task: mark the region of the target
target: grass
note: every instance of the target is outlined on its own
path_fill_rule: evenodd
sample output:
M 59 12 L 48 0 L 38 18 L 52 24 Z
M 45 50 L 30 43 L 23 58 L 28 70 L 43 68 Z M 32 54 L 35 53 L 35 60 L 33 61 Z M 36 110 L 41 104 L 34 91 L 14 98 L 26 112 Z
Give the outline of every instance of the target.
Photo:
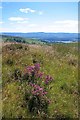
M 60 43 L 56 43 L 58 44 L 47 45 L 31 44 L 25 45 L 27 44 L 15 44 L 3 46 L 2 62 L 2 66 L 3 90 L 3 117 L 6 118 L 21 118 L 40 117 L 37 115 L 38 116 L 33 116 L 28 110 L 24 99 L 25 95 L 25 89 L 27 89 L 30 87 L 22 81 L 22 85 L 19 81 L 14 80 L 14 77 L 12 77 L 13 73 L 14 73 L 15 69 L 18 69 L 23 73 L 25 66 L 32 65 L 33 65 L 33 62 L 36 61 L 41 64 L 41 71 L 42 71 L 46 74 L 47 74 L 51 75 L 54 79 L 54 81 L 53 81 L 48 89 L 48 97 L 50 98 L 51 102 L 49 106 L 48 107 L 48 115 L 49 117 L 60 118 L 77 118 L 78 116 L 78 47 L 77 43 L 70 43 L 66 44 Z
M 2 70 L 2 49 L 1 38 L 0 41 L 0 120 L 2 116 L 2 77 L 1 79 L 2 74 L 1 76 Z

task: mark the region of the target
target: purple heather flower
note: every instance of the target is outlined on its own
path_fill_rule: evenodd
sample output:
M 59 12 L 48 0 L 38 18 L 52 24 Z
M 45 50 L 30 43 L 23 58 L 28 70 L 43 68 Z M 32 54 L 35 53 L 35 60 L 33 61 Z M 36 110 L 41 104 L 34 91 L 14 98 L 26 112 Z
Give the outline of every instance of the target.
M 44 88 L 39 88 L 40 91 L 44 90 L 42 89 Z
M 44 74 L 43 72 L 35 72 L 35 77 L 38 78 L 42 79 Z
M 46 77 L 45 84 L 47 84 L 51 81 L 53 80 L 51 76 L 47 75 Z
M 49 75 L 46 75 L 46 77 L 44 76 L 44 73 L 40 71 L 40 65 L 41 64 L 38 63 L 34 64 L 34 66 L 28 66 L 27 69 L 26 68 L 24 72 L 29 73 L 27 74 L 31 76 L 32 74 L 33 78 L 31 77 L 30 76 L 31 80 L 34 79 L 36 80 L 34 83 L 30 82 L 29 83 L 30 87 L 31 85 L 32 91 L 31 90 L 32 94 L 32 95 L 36 95 L 42 97 L 46 97 L 47 92 L 45 91 L 43 87 L 42 87 L 37 84 L 36 83 L 39 82 L 39 81 L 37 81 L 39 77 L 40 79 L 40 81 L 41 83 L 41 79 L 42 81 L 44 77 L 45 77 L 45 80 L 46 81 L 44 81 L 46 85 L 54 79 Z M 49 101 L 48 101 L 49 103 L 51 102 Z M 33 77 L 33 75 L 34 75 L 34 76 Z
M 38 85 L 34 85 L 33 88 L 34 86 L 34 90 L 32 90 L 32 94 L 37 95 L 43 96 L 47 94 L 48 93 L 44 91 L 43 88 Z
M 41 71 L 38 75 L 39 78 L 43 78 L 42 77 L 44 73 L 42 72 Z
M 35 95 L 36 95 L 36 91 L 32 91 L 32 94 Z
M 38 88 L 38 84 L 37 86 L 36 84 L 32 87 L 37 88 Z
M 41 93 L 44 95 L 45 95 L 48 93 L 46 92 Z
M 30 73 L 34 71 L 34 66 L 29 66 L 28 68 L 27 66 L 27 71 Z
M 38 71 L 40 70 L 40 64 L 38 63 L 33 66 L 35 66 L 35 70 Z

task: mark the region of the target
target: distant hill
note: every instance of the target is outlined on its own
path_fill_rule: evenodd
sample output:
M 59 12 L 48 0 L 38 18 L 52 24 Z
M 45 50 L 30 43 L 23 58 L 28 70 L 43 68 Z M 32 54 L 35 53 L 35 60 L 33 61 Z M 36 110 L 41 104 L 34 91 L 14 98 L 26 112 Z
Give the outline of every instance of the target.
M 58 42 L 65 41 L 63 42 L 68 41 L 73 41 L 73 42 L 78 40 L 78 34 L 76 33 L 52 33 L 38 32 L 32 32 L 28 33 L 2 33 L 2 35 L 13 36 L 27 38 L 34 39 L 38 39 L 39 40 L 40 38 L 41 41 L 52 42 Z
M 5 35 L 0 35 L 0 41 L 2 37 L 3 42 L 14 42 L 21 43 L 34 44 L 45 44 L 49 42 L 45 42 L 44 40 L 44 42 L 39 39 L 40 40 L 37 39 L 27 38 L 15 36 Z

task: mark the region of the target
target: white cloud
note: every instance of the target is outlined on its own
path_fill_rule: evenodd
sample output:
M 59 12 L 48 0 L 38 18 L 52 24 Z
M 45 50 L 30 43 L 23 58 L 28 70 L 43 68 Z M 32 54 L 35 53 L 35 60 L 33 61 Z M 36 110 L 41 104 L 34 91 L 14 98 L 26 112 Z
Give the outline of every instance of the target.
M 55 24 L 58 24 L 72 26 L 70 25 L 74 26 L 72 25 L 77 25 L 78 23 L 78 21 L 74 20 L 67 20 L 63 21 L 56 21 Z
M 29 18 L 28 20 L 28 18 L 18 17 L 11 17 L 8 19 L 12 22 L 10 23 L 13 24 L 15 23 L 11 23 L 14 22 L 16 22 L 18 24 L 23 24 L 28 23 Z
M 37 14 L 41 15 L 44 13 L 41 11 L 37 11 L 30 8 L 20 8 L 19 11 L 25 13 L 30 13 L 28 12 L 33 13 L 39 13 Z
M 63 21 L 56 21 L 52 24 L 48 26 L 48 30 L 55 32 L 69 32 L 74 33 L 78 32 L 78 21 L 76 20 L 65 20 Z
M 20 8 L 20 10 L 19 8 L 20 12 L 26 13 L 31 12 L 31 13 L 35 13 L 36 11 L 30 8 Z
M 17 21 L 18 24 L 23 24 L 28 23 L 28 21 Z
M 29 24 L 29 27 L 36 27 L 38 25 L 36 24 Z
M 78 31 L 78 21 L 76 20 L 65 20 L 61 21 L 55 21 L 52 23 L 53 22 L 49 23 L 50 22 L 46 23 L 42 23 L 44 24 L 38 23 L 38 22 L 34 24 L 35 23 L 25 23 L 23 21 L 19 21 L 19 23 L 18 25 L 17 22 L 15 22 L 11 21 L 15 24 L 11 24 L 7 25 L 10 27 L 4 28 L 3 27 L 2 31 L 11 32 L 26 32 L 24 33 L 29 32 L 64 32 L 73 33 L 77 33 Z M 20 22 L 23 22 L 22 25 Z
M 0 24 L 3 24 L 5 22 L 0 21 Z
M 28 20 L 28 18 L 18 17 L 10 17 L 9 20 L 12 21 L 24 21 Z
M 39 11 L 39 15 L 43 15 L 43 12 L 41 11 Z

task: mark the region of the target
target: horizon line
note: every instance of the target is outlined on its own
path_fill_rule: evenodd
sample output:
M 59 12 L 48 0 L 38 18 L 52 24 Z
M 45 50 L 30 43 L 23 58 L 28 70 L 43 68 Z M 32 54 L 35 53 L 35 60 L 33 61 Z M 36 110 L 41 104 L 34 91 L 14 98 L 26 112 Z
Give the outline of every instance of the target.
M 1 33 L 74 33 L 78 34 L 80 32 L 0 32 Z

